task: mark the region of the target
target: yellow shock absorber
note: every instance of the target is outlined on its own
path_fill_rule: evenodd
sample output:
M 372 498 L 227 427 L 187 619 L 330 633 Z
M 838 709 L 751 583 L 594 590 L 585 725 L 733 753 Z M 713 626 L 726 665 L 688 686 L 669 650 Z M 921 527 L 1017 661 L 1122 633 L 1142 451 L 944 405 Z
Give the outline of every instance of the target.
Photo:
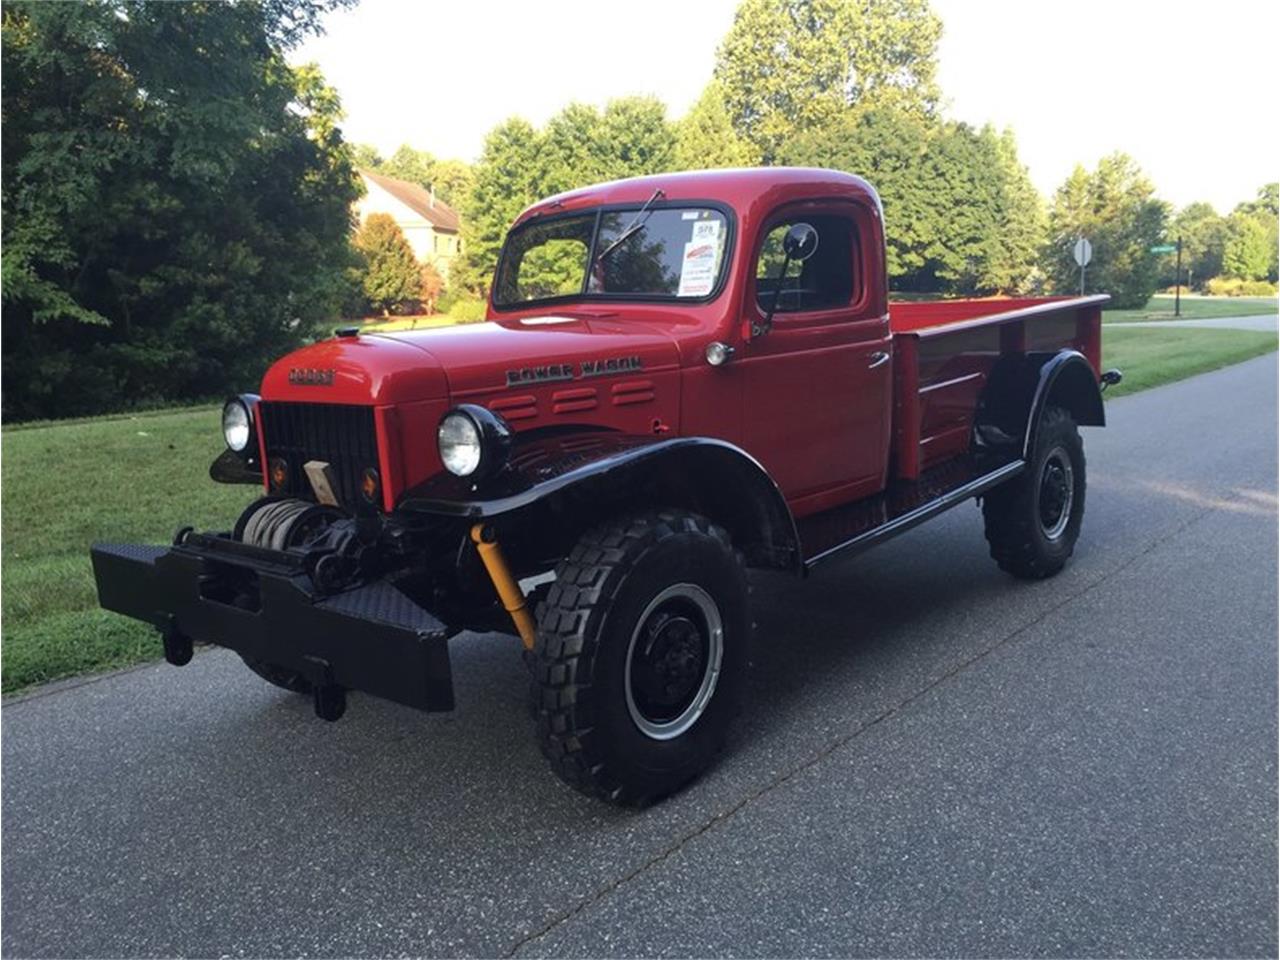
M 518 583 L 511 574 L 493 531 L 484 524 L 476 524 L 471 528 L 470 536 L 490 577 L 504 607 L 514 622 L 525 649 L 532 650 L 535 642 L 535 627 L 533 618 L 527 607 L 525 597 Z

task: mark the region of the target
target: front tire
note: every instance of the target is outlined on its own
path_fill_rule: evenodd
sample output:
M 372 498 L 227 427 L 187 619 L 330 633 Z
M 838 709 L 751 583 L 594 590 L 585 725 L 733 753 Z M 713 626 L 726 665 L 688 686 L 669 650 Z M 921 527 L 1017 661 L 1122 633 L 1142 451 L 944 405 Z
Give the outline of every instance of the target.
M 617 803 L 640 805 L 673 792 L 709 765 L 723 745 L 742 690 L 747 660 L 748 592 L 744 568 L 725 531 L 697 514 L 666 510 L 607 523 L 585 534 L 556 571 L 556 580 L 538 611 L 538 637 L 533 660 L 538 691 L 537 730 L 541 749 L 558 775 L 580 791 Z
M 1083 445 L 1076 425 L 1069 412 L 1059 407 L 1047 407 L 1042 414 L 1035 447 L 1026 469 L 1014 479 L 985 495 L 983 506 L 986 534 L 992 556 L 1003 571 L 1022 579 L 1044 579 L 1059 572 L 1073 552 L 1081 527 L 1085 507 L 1086 467 Z

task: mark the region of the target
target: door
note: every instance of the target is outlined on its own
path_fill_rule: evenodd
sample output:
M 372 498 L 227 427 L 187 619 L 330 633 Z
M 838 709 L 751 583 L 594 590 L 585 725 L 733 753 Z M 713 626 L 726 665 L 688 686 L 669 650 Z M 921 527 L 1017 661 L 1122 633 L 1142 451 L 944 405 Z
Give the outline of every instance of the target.
M 867 217 L 856 204 L 825 201 L 786 206 L 765 222 L 752 248 L 756 267 L 744 304 L 746 322 L 760 324 L 777 297 L 771 329 L 745 343 L 747 448 L 766 466 L 799 516 L 883 490 L 887 465 L 893 367 L 887 315 L 878 314 L 880 277 L 869 273 L 880 261 L 868 255 L 859 239 Z M 809 223 L 818 233 L 818 246 L 807 260 L 789 265 L 785 277 L 780 274 L 784 261 L 782 241 L 792 224 Z

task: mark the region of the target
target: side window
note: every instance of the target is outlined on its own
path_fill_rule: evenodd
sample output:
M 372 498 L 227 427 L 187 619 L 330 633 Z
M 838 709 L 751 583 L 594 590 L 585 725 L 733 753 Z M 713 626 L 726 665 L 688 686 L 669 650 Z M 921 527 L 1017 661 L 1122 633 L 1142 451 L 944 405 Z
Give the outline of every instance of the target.
M 757 298 L 761 310 L 768 310 L 779 287 L 777 313 L 830 309 L 851 304 L 859 288 L 861 278 L 855 277 L 857 241 L 855 224 L 850 217 L 839 215 L 826 214 L 798 217 L 777 223 L 770 228 L 764 239 L 756 266 Z M 783 240 L 790 227 L 799 222 L 810 223 L 818 232 L 818 248 L 807 261 L 790 263 L 785 277 L 780 275 L 785 259 Z

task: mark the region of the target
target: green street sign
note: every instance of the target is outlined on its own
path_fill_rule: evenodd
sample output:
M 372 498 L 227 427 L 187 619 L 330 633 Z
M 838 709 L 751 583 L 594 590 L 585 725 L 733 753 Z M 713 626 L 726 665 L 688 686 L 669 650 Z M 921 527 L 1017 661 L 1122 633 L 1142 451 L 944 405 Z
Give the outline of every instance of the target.
M 1176 245 L 1166 244 L 1164 245 L 1158 245 L 1150 248 L 1150 253 L 1161 254 L 1172 253 L 1176 251 Z

